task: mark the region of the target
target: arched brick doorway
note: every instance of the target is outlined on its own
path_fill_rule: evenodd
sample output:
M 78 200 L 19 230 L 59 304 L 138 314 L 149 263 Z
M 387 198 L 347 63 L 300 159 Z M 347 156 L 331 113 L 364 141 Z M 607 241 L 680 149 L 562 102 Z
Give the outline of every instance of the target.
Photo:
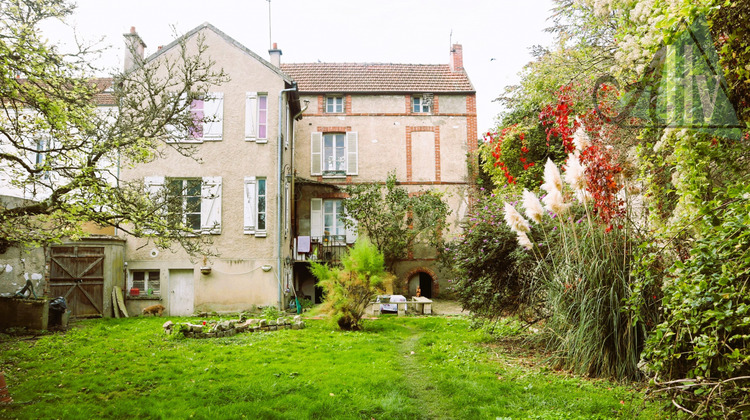
M 435 272 L 427 268 L 420 267 L 410 271 L 405 277 L 409 296 L 415 296 L 416 294 L 417 287 L 419 287 L 421 291 L 421 296 L 429 298 L 433 298 L 437 296 L 439 292 L 439 287 Z

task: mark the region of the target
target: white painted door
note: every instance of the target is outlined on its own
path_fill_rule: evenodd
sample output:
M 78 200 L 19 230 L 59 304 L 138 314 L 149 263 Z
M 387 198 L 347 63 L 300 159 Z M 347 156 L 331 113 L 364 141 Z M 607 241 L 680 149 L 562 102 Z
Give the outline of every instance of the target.
M 169 283 L 170 287 L 169 296 L 169 315 L 174 316 L 188 316 L 193 314 L 194 308 L 194 274 L 193 270 L 183 270 L 169 270 Z

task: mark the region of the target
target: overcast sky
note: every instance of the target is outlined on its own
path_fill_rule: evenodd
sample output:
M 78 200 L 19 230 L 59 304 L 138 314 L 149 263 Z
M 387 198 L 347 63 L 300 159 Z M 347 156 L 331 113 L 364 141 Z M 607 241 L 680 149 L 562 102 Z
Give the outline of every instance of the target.
M 265 59 L 271 42 L 276 42 L 282 51 L 282 62 L 357 62 L 429 64 L 448 63 L 450 42 L 463 44 L 464 65 L 477 93 L 479 134 L 494 126 L 494 119 L 501 110 L 500 105 L 491 101 L 503 91 L 505 86 L 517 83 L 519 70 L 531 59 L 530 46 L 551 44 L 553 38 L 543 30 L 548 27 L 552 0 L 383 0 L 371 1 L 349 0 L 272 0 L 270 4 L 271 41 L 269 37 L 269 0 L 116 0 L 77 0 L 78 9 L 68 22 L 87 41 L 103 40 L 103 46 L 112 46 L 103 57 L 101 67 L 121 68 L 124 49 L 122 35 L 134 26 L 147 45 L 147 56 L 173 40 L 175 31 L 180 35 L 205 22 L 209 22 Z M 51 24 L 46 31 L 51 41 L 66 41 L 65 29 Z

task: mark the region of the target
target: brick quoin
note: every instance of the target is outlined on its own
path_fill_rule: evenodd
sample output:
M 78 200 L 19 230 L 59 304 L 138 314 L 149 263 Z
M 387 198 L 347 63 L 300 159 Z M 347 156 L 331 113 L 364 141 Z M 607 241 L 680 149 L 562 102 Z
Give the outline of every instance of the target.
M 438 95 L 434 95 L 433 98 L 433 108 L 432 113 L 434 114 L 438 114 L 439 112 L 439 97 Z
M 345 98 L 345 114 L 347 115 L 351 115 L 352 111 L 352 98 L 350 94 L 347 94 Z
M 412 110 L 411 102 L 412 98 L 411 99 L 411 94 L 406 94 L 405 97 L 405 109 L 406 115 L 409 115 L 413 113 Z
M 325 99 L 323 94 L 319 94 L 321 95 L 318 95 L 318 109 L 317 114 L 321 115 L 324 111 L 324 105 Z

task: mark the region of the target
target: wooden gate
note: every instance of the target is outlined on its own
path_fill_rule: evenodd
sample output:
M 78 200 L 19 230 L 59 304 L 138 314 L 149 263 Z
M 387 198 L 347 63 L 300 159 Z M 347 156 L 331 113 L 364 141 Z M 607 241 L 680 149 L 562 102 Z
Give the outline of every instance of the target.
M 104 282 L 103 274 L 104 262 L 104 247 L 80 246 L 53 246 L 51 250 L 50 275 L 50 297 L 64 296 L 67 302 L 68 308 L 74 317 L 92 317 L 103 316 Z

